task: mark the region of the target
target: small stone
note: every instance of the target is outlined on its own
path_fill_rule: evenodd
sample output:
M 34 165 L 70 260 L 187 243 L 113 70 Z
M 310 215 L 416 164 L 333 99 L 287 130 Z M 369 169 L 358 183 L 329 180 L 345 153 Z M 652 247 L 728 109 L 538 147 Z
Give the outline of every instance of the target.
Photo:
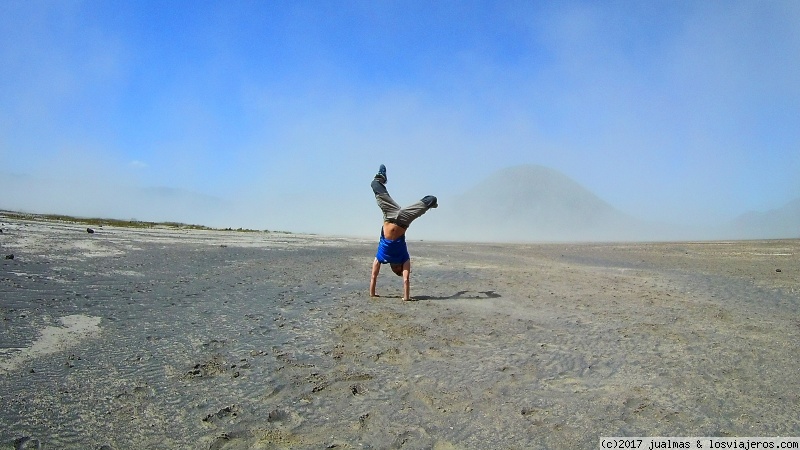
M 33 439 L 27 436 L 19 438 L 14 441 L 14 448 L 20 449 L 27 448 L 41 448 L 41 442 L 36 439 Z
M 780 269 L 776 269 L 776 273 L 777 272 L 779 273 L 783 271 Z
M 274 422 L 278 422 L 286 420 L 289 416 L 287 412 L 279 409 L 274 409 L 268 413 L 267 421 L 271 423 Z
M 88 228 L 86 229 L 87 233 L 92 234 L 94 233 L 94 230 L 92 228 Z
M 13 260 L 14 259 L 14 255 L 12 254 L 10 254 L 5 256 L 5 259 L 9 260 Z

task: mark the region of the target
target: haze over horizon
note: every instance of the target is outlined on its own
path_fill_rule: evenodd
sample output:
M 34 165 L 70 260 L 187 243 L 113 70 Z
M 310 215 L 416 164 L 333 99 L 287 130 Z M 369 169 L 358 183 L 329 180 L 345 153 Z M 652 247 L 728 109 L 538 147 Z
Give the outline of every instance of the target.
M 502 168 L 539 164 L 563 173 L 624 214 L 644 220 L 696 227 L 719 225 L 749 212 L 777 209 L 800 197 L 800 3 L 791 1 L 517 2 L 156 2 L 10 1 L 0 3 L 0 209 L 332 234 L 372 236 L 381 219 L 368 185 L 381 162 L 389 168 L 389 191 L 403 205 L 435 193 L 443 206 Z M 413 226 L 424 236 L 426 216 Z

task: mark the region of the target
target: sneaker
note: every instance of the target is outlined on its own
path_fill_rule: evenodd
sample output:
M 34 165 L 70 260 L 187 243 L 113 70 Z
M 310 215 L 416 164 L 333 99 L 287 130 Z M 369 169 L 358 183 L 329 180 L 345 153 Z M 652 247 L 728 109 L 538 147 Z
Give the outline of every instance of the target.
M 386 171 L 386 169 L 385 165 L 381 164 L 378 172 L 375 177 L 377 179 L 382 179 L 382 182 L 385 183 L 387 182 Z
M 424 197 L 420 200 L 429 208 L 437 208 L 438 206 L 438 201 L 436 197 L 431 195 L 429 195 Z

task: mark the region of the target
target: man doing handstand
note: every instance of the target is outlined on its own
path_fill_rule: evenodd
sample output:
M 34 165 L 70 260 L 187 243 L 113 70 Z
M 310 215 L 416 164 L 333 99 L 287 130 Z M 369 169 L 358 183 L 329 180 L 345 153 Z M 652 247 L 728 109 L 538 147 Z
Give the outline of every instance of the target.
M 385 166 L 381 165 L 378 173 L 374 178 L 371 184 L 377 203 L 383 213 L 383 225 L 376 255 L 372 268 L 369 292 L 371 297 L 377 297 L 375 291 L 377 279 L 382 264 L 389 264 L 394 273 L 403 277 L 403 300 L 410 300 L 410 281 L 411 263 L 405 240 L 405 234 L 412 221 L 424 214 L 428 209 L 438 207 L 436 196 L 428 195 L 412 205 L 402 208 L 391 198 L 385 186 L 387 179 Z

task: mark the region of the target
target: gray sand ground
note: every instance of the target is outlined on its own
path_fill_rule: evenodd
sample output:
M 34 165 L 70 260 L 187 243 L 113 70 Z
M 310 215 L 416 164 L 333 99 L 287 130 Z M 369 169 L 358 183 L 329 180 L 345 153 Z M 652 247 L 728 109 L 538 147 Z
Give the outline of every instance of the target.
M 477 245 L 410 241 L 413 303 L 400 301 L 401 280 L 384 269 L 377 289 L 384 297 L 371 300 L 366 294 L 375 241 L 269 233 L 101 228 L 91 235 L 81 225 L 1 218 L 0 257 L 14 253 L 14 259 L 0 259 L 0 448 L 206 448 L 473 449 L 496 448 L 596 448 L 600 436 L 799 436 L 800 432 L 800 241 L 634 244 Z

